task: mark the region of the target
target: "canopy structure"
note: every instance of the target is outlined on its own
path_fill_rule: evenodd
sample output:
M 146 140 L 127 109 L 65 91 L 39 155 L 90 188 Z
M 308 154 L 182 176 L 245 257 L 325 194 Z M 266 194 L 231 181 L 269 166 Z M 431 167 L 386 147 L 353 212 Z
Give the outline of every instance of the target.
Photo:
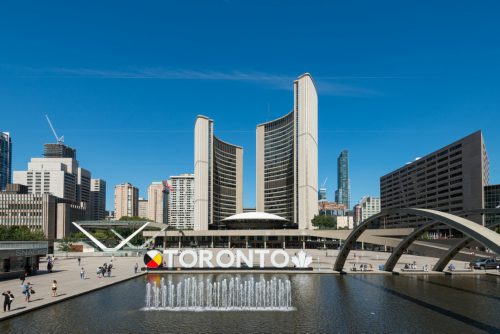
M 104 252 L 115 252 L 121 250 L 126 244 L 130 247 L 135 247 L 129 243 L 132 239 L 146 228 L 151 229 L 158 230 L 158 233 L 167 230 L 167 225 L 148 221 L 80 221 L 71 223 Z M 84 228 L 84 225 L 86 228 L 109 229 L 122 241 L 115 247 L 107 247 L 103 244 Z M 120 235 L 120 234 L 113 229 L 117 227 L 134 229 L 135 230 L 132 234 L 125 238 Z M 153 237 L 145 241 L 143 245 L 134 248 L 144 248 L 155 239 L 155 235 Z
M 264 212 L 247 212 L 243 213 L 239 213 L 226 218 L 221 221 L 227 229 L 281 229 L 285 227 L 288 222 L 288 220 L 282 217 L 272 214 Z

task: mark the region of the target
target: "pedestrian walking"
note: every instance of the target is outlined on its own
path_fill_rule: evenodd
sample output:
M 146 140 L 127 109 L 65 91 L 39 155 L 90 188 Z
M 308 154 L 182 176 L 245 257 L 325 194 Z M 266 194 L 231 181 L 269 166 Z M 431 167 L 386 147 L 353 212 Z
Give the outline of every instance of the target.
M 53 280 L 52 287 L 52 296 L 55 297 L 57 296 L 57 290 L 58 286 L 57 285 L 57 281 L 55 280 Z
M 3 308 L 4 312 L 9 311 L 10 311 L 11 305 L 14 299 L 14 295 L 10 292 L 12 291 L 7 291 L 2 293 L 3 297 L 4 295 L 4 301 Z
M 52 262 L 48 262 L 47 266 L 47 270 L 49 273 L 53 273 L 52 272 L 53 265 Z
M 134 267 L 134 272 L 137 273 L 138 271 L 138 263 L 136 263 Z
M 111 277 L 112 264 L 109 264 L 107 268 L 107 271 L 108 277 Z
M 22 292 L 25 296 L 25 300 L 26 302 L 30 302 L 30 297 L 33 292 L 33 289 L 31 288 L 31 284 L 32 283 L 28 282 L 24 285 L 23 290 L 23 292 Z
M 78 262 L 78 266 L 82 265 L 81 264 L 81 259 L 79 256 L 77 260 Z
M 20 275 L 21 284 L 20 284 L 22 288 L 24 285 L 24 284 L 26 276 L 24 272 Z
M 83 267 L 82 266 L 80 273 L 80 279 L 83 280 L 84 280 L 85 271 Z

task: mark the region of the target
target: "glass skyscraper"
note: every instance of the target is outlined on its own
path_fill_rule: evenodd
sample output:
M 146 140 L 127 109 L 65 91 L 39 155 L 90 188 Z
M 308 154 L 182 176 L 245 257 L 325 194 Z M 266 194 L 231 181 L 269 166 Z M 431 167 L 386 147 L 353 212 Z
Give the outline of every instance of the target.
M 335 201 L 340 204 L 345 204 L 348 210 L 350 209 L 350 189 L 348 171 L 348 150 L 343 150 L 340 154 L 337 160 L 338 170 L 338 189 L 335 193 Z
M 12 182 L 12 144 L 10 134 L 7 132 L 0 132 L 0 191 L 4 191 L 7 184 Z

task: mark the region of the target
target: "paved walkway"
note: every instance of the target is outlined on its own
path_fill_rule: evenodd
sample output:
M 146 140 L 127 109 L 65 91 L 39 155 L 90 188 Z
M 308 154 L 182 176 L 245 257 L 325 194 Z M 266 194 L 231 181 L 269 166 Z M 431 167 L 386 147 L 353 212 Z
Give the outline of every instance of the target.
M 25 297 L 22 293 L 23 288 L 20 285 L 21 281 L 17 278 L 3 281 L 0 281 L 0 287 L 1 293 L 9 290 L 14 294 L 15 298 L 11 306 L 11 312 L 3 312 L 3 296 L 1 296 L 2 309 L 0 311 L 0 321 L 7 318 L 61 301 L 129 279 L 145 273 L 134 273 L 134 266 L 137 262 L 139 267 L 143 266 L 143 262 L 142 258 L 136 257 L 115 257 L 113 260 L 113 269 L 111 273 L 111 277 L 97 278 L 96 271 L 97 267 L 105 262 L 110 263 L 111 257 L 82 257 L 80 268 L 76 258 L 68 258 L 57 256 L 52 273 L 47 273 L 45 261 L 40 264 L 40 272 L 36 275 L 27 277 L 26 281 L 31 283 L 36 293 L 31 296 L 31 300 L 29 303 L 25 301 Z M 53 280 L 57 280 L 58 284 L 57 297 L 52 297 L 52 293 L 51 288 Z M 83 266 L 85 270 L 85 280 L 80 280 L 80 269 Z

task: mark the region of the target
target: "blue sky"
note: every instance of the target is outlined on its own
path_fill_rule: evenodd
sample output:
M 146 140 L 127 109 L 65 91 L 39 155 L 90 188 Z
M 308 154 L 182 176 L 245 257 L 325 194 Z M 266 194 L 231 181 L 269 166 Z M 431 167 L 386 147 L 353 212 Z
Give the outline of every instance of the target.
M 317 83 L 319 98 L 319 183 L 327 177 L 328 197 L 332 200 L 336 185 L 336 159 L 342 148 L 350 151 L 351 202 L 357 202 L 364 194 L 379 195 L 379 176 L 398 168 L 405 163 L 478 130 L 483 129 L 491 164 L 491 183 L 500 183 L 500 29 L 498 1 L 206 1 L 51 1 L 4 1 L 0 5 L 0 131 L 11 131 L 14 143 L 14 170 L 25 170 L 30 157 L 41 155 L 44 143 L 55 141 L 43 115 L 48 113 L 60 136 L 64 135 L 67 144 L 76 148 L 81 165 L 108 182 L 107 208 L 113 208 L 113 186 L 126 180 L 137 186 L 144 197 L 148 183 L 193 170 L 193 128 L 196 115 L 203 114 L 214 119 L 216 136 L 244 147 L 244 206 L 255 206 L 255 128 L 257 124 L 280 116 L 292 109 L 292 80 L 304 72 L 310 72 Z

